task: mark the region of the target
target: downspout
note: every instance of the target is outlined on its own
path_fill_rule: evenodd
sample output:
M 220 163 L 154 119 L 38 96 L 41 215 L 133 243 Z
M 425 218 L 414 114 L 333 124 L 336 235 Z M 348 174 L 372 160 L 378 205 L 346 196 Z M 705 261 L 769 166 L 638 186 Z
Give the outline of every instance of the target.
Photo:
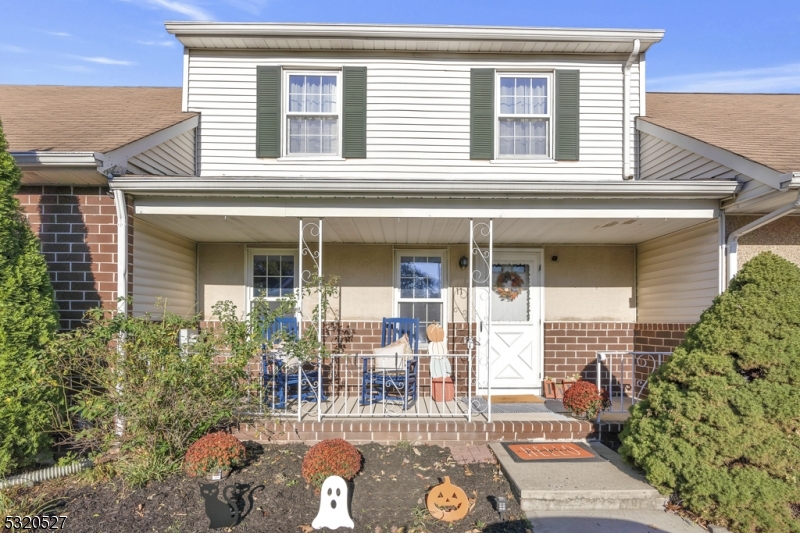
M 798 195 L 794 202 L 786 205 L 744 226 L 732 232 L 728 237 L 727 243 L 728 263 L 728 280 L 731 280 L 738 273 L 738 260 L 737 256 L 738 248 L 738 238 L 793 212 L 800 209 L 800 191 Z
M 127 314 L 128 310 L 128 223 L 126 200 L 124 192 L 118 189 L 114 191 L 114 200 L 117 217 L 117 294 L 118 300 L 117 307 L 119 314 Z
M 631 66 L 638 56 L 640 48 L 640 39 L 633 40 L 633 49 L 628 59 L 623 66 L 623 179 L 633 179 L 633 173 L 630 162 L 631 156 L 631 147 L 632 141 L 631 137 L 630 112 L 630 95 L 631 91 L 630 84 L 630 74 Z

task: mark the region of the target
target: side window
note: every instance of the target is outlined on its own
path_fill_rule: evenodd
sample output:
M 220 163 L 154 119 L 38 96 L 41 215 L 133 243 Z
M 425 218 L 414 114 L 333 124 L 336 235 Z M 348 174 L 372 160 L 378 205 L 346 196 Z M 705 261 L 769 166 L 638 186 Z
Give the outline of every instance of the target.
M 264 297 L 270 304 L 270 308 L 274 307 L 281 298 L 291 296 L 297 287 L 296 270 L 296 255 L 288 250 L 272 250 L 252 249 L 247 252 L 247 311 L 251 309 L 253 298 Z

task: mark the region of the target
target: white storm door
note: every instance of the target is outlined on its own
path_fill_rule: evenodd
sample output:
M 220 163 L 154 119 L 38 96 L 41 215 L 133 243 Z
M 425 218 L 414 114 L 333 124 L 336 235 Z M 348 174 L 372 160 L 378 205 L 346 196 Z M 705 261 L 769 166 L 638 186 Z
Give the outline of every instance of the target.
M 491 394 L 541 394 L 542 348 L 541 298 L 542 292 L 541 252 L 495 252 L 493 260 L 490 299 L 492 312 L 490 354 L 488 374 Z

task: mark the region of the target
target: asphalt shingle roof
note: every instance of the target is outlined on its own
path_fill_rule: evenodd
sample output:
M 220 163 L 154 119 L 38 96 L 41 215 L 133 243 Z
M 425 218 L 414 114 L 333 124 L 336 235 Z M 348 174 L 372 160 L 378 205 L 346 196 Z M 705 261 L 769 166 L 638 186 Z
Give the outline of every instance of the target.
M 647 116 L 641 119 L 724 149 L 783 173 L 800 171 L 800 94 L 717 94 L 695 93 L 648 93 L 646 103 Z
M 0 85 L 0 118 L 11 152 L 34 151 L 107 152 L 190 118 L 197 114 L 181 112 L 182 88 L 129 87 L 38 86 Z

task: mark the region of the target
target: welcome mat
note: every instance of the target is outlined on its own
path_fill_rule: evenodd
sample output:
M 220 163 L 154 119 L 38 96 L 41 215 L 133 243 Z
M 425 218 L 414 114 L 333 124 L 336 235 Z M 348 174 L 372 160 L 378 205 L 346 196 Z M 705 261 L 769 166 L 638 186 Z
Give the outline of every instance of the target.
M 513 403 L 509 404 L 499 403 L 495 403 L 495 399 L 493 396 L 492 409 L 492 413 L 499 414 L 539 413 L 552 413 L 544 403 Z M 488 403 L 485 398 L 478 396 L 472 396 L 472 411 L 478 413 L 486 413 L 488 409 Z M 466 397 L 462 397 L 458 400 L 465 406 L 469 405 Z
M 544 399 L 536 395 L 492 395 L 492 404 L 512 404 L 535 403 L 544 403 Z
M 581 443 L 561 442 L 533 443 L 504 443 L 503 446 L 513 460 L 518 463 L 539 462 L 569 462 L 604 461 L 587 445 Z

